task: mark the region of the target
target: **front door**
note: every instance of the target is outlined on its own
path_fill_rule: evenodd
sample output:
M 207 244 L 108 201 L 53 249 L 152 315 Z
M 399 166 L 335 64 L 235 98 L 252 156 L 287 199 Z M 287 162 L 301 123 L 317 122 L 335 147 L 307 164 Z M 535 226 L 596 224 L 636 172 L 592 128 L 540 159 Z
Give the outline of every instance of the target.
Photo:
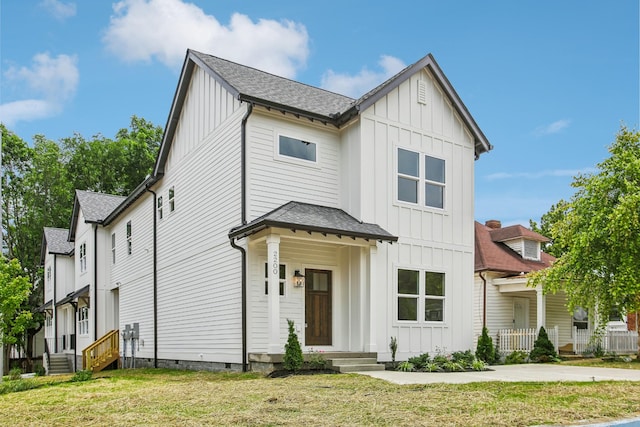
M 513 297 L 513 319 L 514 329 L 524 329 L 529 327 L 529 318 L 528 314 L 529 308 L 529 300 L 526 298 Z
M 305 269 L 305 320 L 306 324 L 305 335 L 305 345 L 309 346 L 314 345 L 332 345 L 332 272 L 327 270 Z

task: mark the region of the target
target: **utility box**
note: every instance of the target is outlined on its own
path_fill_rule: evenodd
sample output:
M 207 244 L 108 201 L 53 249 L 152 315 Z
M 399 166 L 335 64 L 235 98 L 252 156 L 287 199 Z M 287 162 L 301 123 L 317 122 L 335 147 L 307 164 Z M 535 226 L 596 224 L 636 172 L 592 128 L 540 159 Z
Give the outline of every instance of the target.
M 131 339 L 139 339 L 139 323 L 133 323 Z

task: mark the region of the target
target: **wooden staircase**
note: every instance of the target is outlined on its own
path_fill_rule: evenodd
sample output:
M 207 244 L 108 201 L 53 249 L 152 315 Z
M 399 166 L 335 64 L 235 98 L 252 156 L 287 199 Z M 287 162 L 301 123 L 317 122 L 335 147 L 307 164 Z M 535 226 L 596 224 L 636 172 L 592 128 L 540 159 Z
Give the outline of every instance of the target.
M 114 362 L 119 360 L 119 330 L 112 330 L 83 350 L 82 354 L 83 366 L 83 370 L 90 370 L 94 372 L 98 372 L 106 368 Z

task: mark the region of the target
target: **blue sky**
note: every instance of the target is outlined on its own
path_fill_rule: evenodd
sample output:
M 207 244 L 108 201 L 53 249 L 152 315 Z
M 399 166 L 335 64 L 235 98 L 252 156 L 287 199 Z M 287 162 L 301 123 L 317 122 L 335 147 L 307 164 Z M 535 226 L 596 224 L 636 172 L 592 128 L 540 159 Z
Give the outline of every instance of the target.
M 612 142 L 621 124 L 637 129 L 640 121 L 639 104 L 639 0 L 593 1 L 576 0 L 496 1 L 326 1 L 321 2 L 230 0 L 128 0 L 118 1 L 23 0 L 0 3 L 0 120 L 27 142 L 40 133 L 55 141 L 78 132 L 87 138 L 98 133 L 110 138 L 136 114 L 164 127 L 187 48 L 192 48 L 355 97 L 431 52 L 495 149 L 476 161 L 476 219 L 528 224 L 528 218 L 538 219 L 554 203 L 573 194 L 570 184 L 575 173 L 590 171 L 607 156 L 606 146 Z

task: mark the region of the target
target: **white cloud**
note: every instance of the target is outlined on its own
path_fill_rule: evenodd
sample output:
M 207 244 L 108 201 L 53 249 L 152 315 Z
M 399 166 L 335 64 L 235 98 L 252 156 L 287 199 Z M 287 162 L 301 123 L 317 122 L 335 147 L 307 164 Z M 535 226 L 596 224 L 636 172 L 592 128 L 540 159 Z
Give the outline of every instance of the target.
M 518 172 L 516 173 L 500 172 L 490 174 L 485 177 L 486 180 L 490 181 L 506 179 L 538 179 L 550 177 L 573 177 L 580 174 L 587 174 L 596 172 L 595 168 L 588 167 L 583 169 L 565 169 L 547 170 L 535 172 Z
M 356 98 L 361 96 L 365 93 L 396 74 L 404 68 L 405 64 L 399 59 L 391 56 L 383 55 L 378 62 L 380 69 L 379 71 L 371 71 L 364 67 L 361 71 L 354 75 L 336 73 L 332 70 L 327 71 L 322 78 L 322 82 L 321 86 L 325 89 L 338 93 Z
M 538 136 L 542 136 L 546 135 L 555 134 L 561 131 L 569 126 L 572 120 L 566 119 L 562 119 L 554 122 L 550 124 L 537 127 L 534 131 L 534 135 Z
M 6 84 L 20 88 L 25 99 L 17 100 L 0 105 L 0 119 L 6 126 L 11 126 L 19 121 L 29 121 L 53 116 L 61 112 L 65 102 L 69 100 L 75 95 L 79 80 L 79 72 L 77 66 L 77 57 L 62 54 L 52 58 L 48 53 L 41 53 L 34 56 L 31 67 L 9 68 L 4 74 Z
M 262 19 L 255 22 L 245 15 L 234 13 L 228 25 L 221 24 L 214 16 L 205 14 L 199 7 L 181 0 L 124 0 L 114 4 L 114 14 L 102 40 L 108 51 L 128 62 L 157 60 L 169 67 L 176 68 L 183 63 L 187 47 L 261 69 L 282 76 L 290 78 L 294 77 L 297 70 L 305 65 L 309 52 L 307 31 L 303 25 L 290 21 L 278 21 Z
M 76 15 L 76 3 L 65 3 L 61 1 L 55 0 L 44 0 L 39 4 L 50 12 L 55 18 L 62 21 L 68 18 Z

